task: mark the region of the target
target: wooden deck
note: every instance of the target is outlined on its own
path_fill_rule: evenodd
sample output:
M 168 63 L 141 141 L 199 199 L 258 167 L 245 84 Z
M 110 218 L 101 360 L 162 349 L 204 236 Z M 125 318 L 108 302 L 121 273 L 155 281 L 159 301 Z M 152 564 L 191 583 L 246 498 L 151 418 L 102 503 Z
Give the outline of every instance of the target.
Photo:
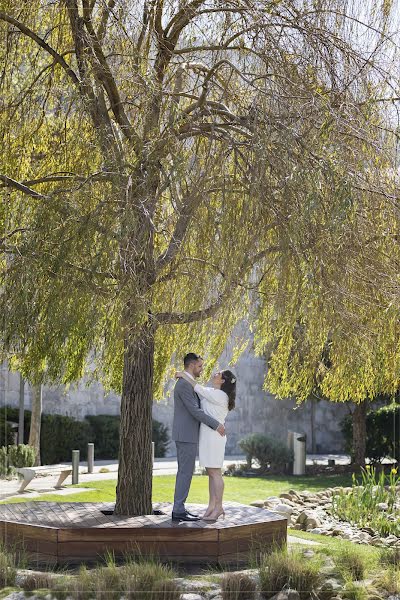
M 243 561 L 255 544 L 270 545 L 280 545 L 287 542 L 287 522 L 285 518 L 269 511 L 235 503 L 225 503 L 226 518 L 213 523 L 201 521 L 190 523 L 171 522 L 171 504 L 155 504 L 154 508 L 165 514 L 136 517 L 125 517 L 102 513 L 114 510 L 114 503 L 71 503 L 33 502 L 17 504 L 0 505 L 0 537 L 7 546 L 23 545 L 32 562 L 39 564 L 72 564 L 97 561 L 109 550 L 118 556 L 133 554 L 157 556 L 162 559 L 181 562 L 212 563 L 234 563 Z M 201 513 L 206 507 L 199 505 L 188 505 L 189 511 Z

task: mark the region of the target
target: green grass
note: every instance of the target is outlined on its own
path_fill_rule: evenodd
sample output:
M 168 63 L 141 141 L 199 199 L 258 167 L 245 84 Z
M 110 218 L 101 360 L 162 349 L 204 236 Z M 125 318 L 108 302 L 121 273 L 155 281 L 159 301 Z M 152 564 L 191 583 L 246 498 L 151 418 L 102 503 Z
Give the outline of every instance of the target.
M 296 530 L 288 529 L 288 535 L 294 537 L 315 542 L 318 542 L 319 545 L 314 545 L 307 547 L 317 553 L 320 553 L 334 557 L 344 552 L 354 549 L 355 543 L 338 537 L 329 537 Z M 381 553 L 381 549 L 367 545 L 356 545 L 357 550 L 364 559 L 365 561 L 367 572 L 373 572 L 379 563 Z
M 277 495 L 290 489 L 294 489 L 298 491 L 307 490 L 316 492 L 330 487 L 351 485 L 351 477 L 344 475 L 331 475 L 329 476 L 311 476 L 297 477 L 277 476 L 269 478 L 248 478 L 224 477 L 225 487 L 224 500 L 240 502 L 244 504 L 249 504 L 254 501 Z M 103 480 L 79 484 L 70 488 L 82 487 L 94 490 L 67 495 L 47 494 L 32 498 L 24 496 L 3 501 L 2 503 L 15 503 L 31 501 L 80 502 L 111 502 L 115 500 L 116 480 Z M 175 479 L 174 475 L 153 477 L 153 502 L 171 502 L 173 498 Z M 193 478 L 188 503 L 207 503 L 208 497 L 208 485 L 206 476 L 194 476 Z

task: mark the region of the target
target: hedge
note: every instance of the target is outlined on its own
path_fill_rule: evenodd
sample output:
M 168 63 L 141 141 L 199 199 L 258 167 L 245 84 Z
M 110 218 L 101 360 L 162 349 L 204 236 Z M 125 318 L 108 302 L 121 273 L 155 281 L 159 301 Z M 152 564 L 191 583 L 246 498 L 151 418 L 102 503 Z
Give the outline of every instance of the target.
M 41 460 L 43 464 L 52 464 L 71 460 L 71 450 L 80 449 L 80 458 L 84 460 L 87 458 L 87 444 L 92 441 L 95 445 L 95 459 L 117 459 L 119 447 L 119 425 L 120 417 L 112 415 L 87 415 L 84 421 L 80 421 L 68 416 L 42 413 L 41 426 Z M 169 443 L 168 428 L 159 422 L 153 419 L 153 432 L 152 439 L 155 443 L 155 457 L 164 457 Z M 2 420 L 18 422 L 18 408 L 8 407 L 0 407 L 0 425 Z M 24 443 L 28 444 L 31 411 L 25 409 L 24 420 Z M 1 445 L 13 443 L 12 434 Z M 2 432 L 7 431 L 3 424 Z

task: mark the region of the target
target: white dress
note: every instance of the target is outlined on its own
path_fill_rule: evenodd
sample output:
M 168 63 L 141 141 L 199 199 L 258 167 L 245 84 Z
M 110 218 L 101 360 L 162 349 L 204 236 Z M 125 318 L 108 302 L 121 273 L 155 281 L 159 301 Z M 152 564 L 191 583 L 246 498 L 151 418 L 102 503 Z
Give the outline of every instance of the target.
M 218 468 L 222 468 L 224 459 L 226 440 L 226 436 L 222 436 L 216 431 L 201 422 L 199 437 L 199 462 L 201 467 Z M 196 384 L 194 390 L 200 397 L 202 410 L 223 424 L 228 413 L 228 396 L 224 391 Z

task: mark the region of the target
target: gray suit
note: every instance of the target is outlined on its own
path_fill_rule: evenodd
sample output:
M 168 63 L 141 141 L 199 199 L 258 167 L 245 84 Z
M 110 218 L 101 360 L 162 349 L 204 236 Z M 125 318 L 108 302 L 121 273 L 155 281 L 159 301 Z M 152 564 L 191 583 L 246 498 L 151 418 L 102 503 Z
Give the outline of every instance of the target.
M 178 469 L 176 480 L 173 513 L 182 513 L 186 510 L 184 504 L 188 495 L 192 477 L 195 465 L 199 436 L 200 423 L 203 423 L 216 431 L 220 423 L 215 419 L 206 414 L 200 407 L 200 399 L 194 391 L 193 386 L 183 379 L 179 379 L 175 385 L 174 394 L 174 414 L 172 432 L 172 439 L 176 442 L 177 453 Z

